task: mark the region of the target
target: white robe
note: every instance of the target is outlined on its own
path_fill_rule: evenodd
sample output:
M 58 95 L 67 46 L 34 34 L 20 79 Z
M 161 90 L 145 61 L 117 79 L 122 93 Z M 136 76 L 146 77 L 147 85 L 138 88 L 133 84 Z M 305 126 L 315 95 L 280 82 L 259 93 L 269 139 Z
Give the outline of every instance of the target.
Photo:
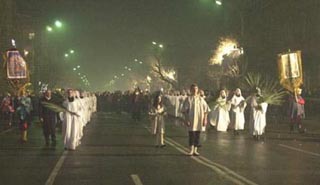
M 79 128 L 78 130 L 79 124 L 79 117 L 71 114 L 67 112 L 65 113 L 64 114 L 63 124 L 62 127 L 62 131 L 64 146 L 67 149 L 75 150 L 79 143 Z M 78 108 L 79 108 L 78 104 L 76 100 L 75 100 L 72 102 L 65 101 L 62 105 L 70 111 L 79 114 L 79 112 Z
M 228 103 L 227 103 L 226 99 L 221 99 L 223 98 L 219 97 L 216 102 L 217 104 L 214 108 L 213 112 L 209 115 L 211 116 L 210 123 L 211 125 L 216 126 L 217 131 L 219 131 L 226 132 L 228 128 L 230 121 L 229 112 L 230 108 L 230 104 Z
M 246 107 L 245 99 L 241 96 L 240 97 L 234 96 L 233 97 L 231 100 L 232 110 L 232 124 L 234 125 L 234 129 L 237 130 L 244 130 L 245 119 L 244 112 L 244 111 Z
M 251 108 L 250 123 L 249 127 L 250 131 L 251 134 L 256 135 L 261 135 L 264 133 L 266 124 L 266 115 L 268 104 L 264 102 L 258 104 L 256 96 L 252 96 L 250 100 Z M 260 105 L 261 109 L 254 108 L 259 105 Z
M 202 97 L 198 96 L 190 96 L 185 100 L 182 111 L 186 114 L 186 119 L 190 122 L 189 131 L 201 131 L 203 128 L 203 122 L 205 118 L 205 114 L 209 112 L 210 110 L 206 102 Z
M 266 122 L 266 115 L 268 104 L 266 103 L 262 103 L 260 104 L 261 110 L 254 109 L 253 114 L 254 122 L 254 126 L 253 135 L 261 135 L 265 132 Z
M 149 114 L 149 115 L 153 117 L 152 122 L 152 133 L 155 134 L 164 134 L 165 132 L 165 127 L 164 118 L 164 114 L 163 116 L 165 109 L 164 111 L 164 107 L 157 109 L 153 107 L 150 111 Z

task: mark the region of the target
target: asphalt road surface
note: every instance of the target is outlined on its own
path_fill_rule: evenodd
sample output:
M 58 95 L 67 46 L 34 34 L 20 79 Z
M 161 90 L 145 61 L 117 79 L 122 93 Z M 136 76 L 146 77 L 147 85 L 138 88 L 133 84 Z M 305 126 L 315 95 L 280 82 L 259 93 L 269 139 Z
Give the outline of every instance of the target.
M 220 133 L 211 128 L 201 134 L 201 141 L 200 156 L 187 156 L 188 148 L 188 138 L 186 128 L 179 122 L 171 119 L 166 121 L 166 148 L 155 148 L 155 139 L 149 131 L 150 125 L 147 119 L 139 122 L 133 122 L 128 114 L 96 113 L 90 123 L 86 126 L 81 146 L 75 151 L 64 151 L 60 133 L 58 136 L 58 143 L 56 147 L 45 147 L 41 129 L 37 124 L 32 125 L 29 131 L 29 141 L 25 144 L 18 144 L 19 131 L 15 128 L 0 132 L 0 185 L 15 185 L 19 184 L 28 185 L 143 185 L 216 185 L 246 184 L 253 185 L 257 184 L 270 185 L 320 184 L 320 138 L 282 132 L 269 132 L 266 137 L 259 141 L 254 140 L 245 131 L 235 137 L 232 132 Z

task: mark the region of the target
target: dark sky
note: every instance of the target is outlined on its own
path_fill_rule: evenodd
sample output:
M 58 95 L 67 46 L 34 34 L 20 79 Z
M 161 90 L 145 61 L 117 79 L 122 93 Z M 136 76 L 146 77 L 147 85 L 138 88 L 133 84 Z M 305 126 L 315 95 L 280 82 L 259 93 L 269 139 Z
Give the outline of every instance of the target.
M 124 66 L 130 64 L 134 58 L 144 58 L 147 54 L 148 48 L 153 40 L 163 42 L 171 53 L 177 52 L 177 55 L 189 54 L 192 52 L 199 55 L 203 55 L 204 59 L 210 55 L 211 46 L 213 46 L 217 33 L 221 27 L 218 22 L 222 11 L 216 8 L 211 0 L 69 0 L 67 1 L 57 0 L 53 2 L 48 0 L 42 0 L 39 7 L 46 8 L 43 13 L 47 20 L 58 18 L 64 21 L 66 25 L 65 31 L 67 36 L 65 40 L 65 45 L 75 49 L 77 53 L 76 61 L 72 61 L 81 65 L 83 70 L 87 75 L 92 87 L 100 90 L 116 74 L 120 74 Z M 18 0 L 20 7 L 27 7 L 28 1 Z M 38 0 L 32 3 L 40 3 Z

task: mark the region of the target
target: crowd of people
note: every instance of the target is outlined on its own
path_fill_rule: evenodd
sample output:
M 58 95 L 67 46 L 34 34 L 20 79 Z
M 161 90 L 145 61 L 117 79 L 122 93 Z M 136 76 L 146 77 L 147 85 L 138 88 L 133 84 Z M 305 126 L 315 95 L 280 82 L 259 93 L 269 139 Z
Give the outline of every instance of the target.
M 163 92 L 162 90 L 152 93 L 138 89 L 134 90 L 133 92 L 127 91 L 123 93 L 119 91 L 112 93 L 109 92 L 93 94 L 70 89 L 66 93 L 60 92 L 53 92 L 46 90 L 41 97 L 37 98 L 24 93 L 17 97 L 12 97 L 9 93 L 3 97 L 1 105 L 1 118 L 6 127 L 10 127 L 15 119 L 18 124 L 21 131 L 21 136 L 20 141 L 24 143 L 27 142 L 27 131 L 32 122 L 34 116 L 38 116 L 43 129 L 43 133 L 46 146 L 56 146 L 56 128 L 58 123 L 61 123 L 63 140 L 65 149 L 74 150 L 80 145 L 84 127 L 90 122 L 91 115 L 98 110 L 105 112 L 112 111 L 119 114 L 125 112 L 130 113 L 134 121 L 139 121 L 143 117 L 150 117 L 152 121 L 152 132 L 156 137 L 156 147 L 165 147 L 164 139 L 165 131 L 165 120 L 164 116 L 169 115 L 181 121 L 188 127 L 189 133 L 190 155 L 199 155 L 198 148 L 200 144 L 199 141 L 201 131 L 205 131 L 208 124 L 219 132 L 226 132 L 232 129 L 235 135 L 241 134 L 238 132 L 247 128 L 250 134 L 257 140 L 264 134 L 266 125 L 266 115 L 268 107 L 268 103 L 264 101 L 263 95 L 259 87 L 247 97 L 243 97 L 241 89 L 237 88 L 231 93 L 225 89 L 221 90 L 216 98 L 200 89 L 196 84 L 192 84 L 189 90 L 180 92 Z M 303 132 L 302 120 L 304 117 L 304 107 L 305 101 L 301 95 L 301 88 L 290 97 L 290 131 L 297 129 Z M 55 105 L 56 109 L 49 106 L 47 105 Z M 247 127 L 244 123 L 248 123 Z
M 263 93 L 258 87 L 245 98 L 242 94 L 241 89 L 238 88 L 230 93 L 224 89 L 220 91 L 217 98 L 199 89 L 197 85 L 192 84 L 190 90 L 179 92 L 166 92 L 160 91 L 153 93 L 137 89 L 133 92 L 128 91 L 124 93 L 119 91 L 114 93 L 105 93 L 99 94 L 98 98 L 100 103 L 99 108 L 103 111 L 110 111 L 109 107 L 113 107 L 113 111 L 120 113 L 123 111 L 131 113 L 134 120 L 139 120 L 142 113 L 152 118 L 152 132 L 155 136 L 155 142 L 157 147 L 164 147 L 165 123 L 164 115 L 169 115 L 183 121 L 188 128 L 189 134 L 190 155 L 199 155 L 198 148 L 201 131 L 205 131 L 208 124 L 219 132 L 225 132 L 232 130 L 235 135 L 239 135 L 241 131 L 247 129 L 254 139 L 259 140 L 265 131 L 266 123 L 266 114 L 269 106 L 263 97 Z M 293 131 L 295 129 L 303 132 L 302 121 L 304 117 L 304 107 L 305 101 L 301 95 L 301 89 L 299 89 L 289 98 L 290 122 L 290 130 Z
M 60 123 L 62 128 L 63 142 L 65 149 L 74 150 L 82 142 L 80 142 L 83 135 L 83 129 L 90 120 L 93 113 L 97 111 L 97 99 L 95 95 L 91 93 L 77 91 L 69 89 L 66 94 L 62 91 L 57 91 L 53 92 L 49 89 L 41 93 L 39 97 L 34 96 L 23 91 L 19 96 L 12 96 L 9 92 L 2 98 L 1 107 L 1 120 L 4 125 L 5 129 L 10 129 L 16 122 L 21 134 L 19 140 L 22 144 L 28 142 L 28 130 L 34 121 L 39 117 L 39 121 L 42 128 L 46 147 L 47 146 L 56 146 L 56 130 L 59 123 Z

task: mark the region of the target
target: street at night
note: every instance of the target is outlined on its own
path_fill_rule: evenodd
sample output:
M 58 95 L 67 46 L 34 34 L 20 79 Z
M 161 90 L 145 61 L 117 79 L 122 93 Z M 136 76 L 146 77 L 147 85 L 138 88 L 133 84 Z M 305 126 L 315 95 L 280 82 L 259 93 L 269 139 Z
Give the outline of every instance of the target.
M 0 175 L 1 182 L 10 185 L 23 183 L 27 185 L 44 184 L 70 185 L 103 184 L 113 185 L 122 184 L 178 184 L 195 184 L 199 185 L 216 184 L 319 184 L 319 167 L 320 147 L 317 133 L 300 136 L 296 134 L 289 134 L 286 130 L 270 131 L 262 141 L 255 141 L 245 132 L 235 137 L 232 133 L 218 133 L 212 129 L 208 130 L 207 134 L 202 138 L 201 157 L 187 156 L 187 142 L 188 138 L 186 129 L 179 122 L 172 120 L 167 122 L 166 148 L 155 148 L 153 136 L 149 133 L 149 124 L 147 120 L 134 123 L 128 115 L 120 115 L 109 113 L 98 113 L 85 129 L 85 136 L 80 147 L 75 151 L 63 151 L 62 140 L 58 139 L 57 149 L 44 147 L 41 141 L 41 129 L 34 125 L 30 137 L 28 145 L 18 146 L 15 138 L 17 134 L 15 129 L 1 134 L 1 147 L 0 158 L 2 167 Z M 320 126 L 315 126 L 314 131 L 320 131 Z M 272 129 L 272 125 L 266 127 Z M 139 182 L 134 181 L 138 178 Z
M 0 185 L 224 185 L 320 185 L 320 72 L 320 0 L 97 0 L 0 0 Z

